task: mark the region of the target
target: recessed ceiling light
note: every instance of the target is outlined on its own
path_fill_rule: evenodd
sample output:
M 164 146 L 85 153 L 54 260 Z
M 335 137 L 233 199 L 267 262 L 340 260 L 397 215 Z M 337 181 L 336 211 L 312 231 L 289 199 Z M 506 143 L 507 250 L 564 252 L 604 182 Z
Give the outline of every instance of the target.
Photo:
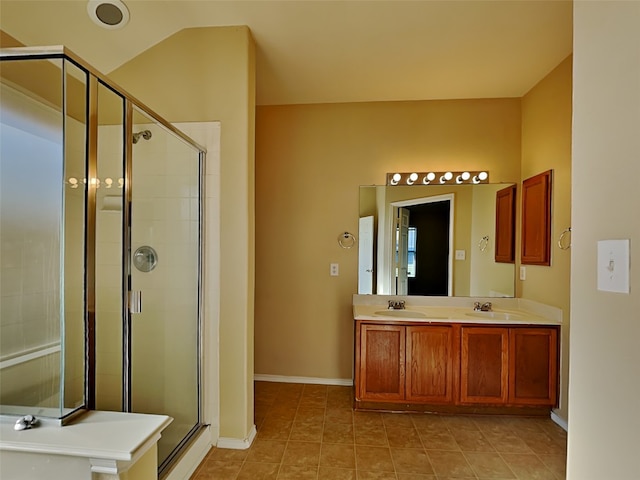
M 107 29 L 118 29 L 123 27 L 129 22 L 129 12 L 125 4 L 119 0 L 89 0 L 87 6 L 87 10 L 90 17 L 97 25 Z

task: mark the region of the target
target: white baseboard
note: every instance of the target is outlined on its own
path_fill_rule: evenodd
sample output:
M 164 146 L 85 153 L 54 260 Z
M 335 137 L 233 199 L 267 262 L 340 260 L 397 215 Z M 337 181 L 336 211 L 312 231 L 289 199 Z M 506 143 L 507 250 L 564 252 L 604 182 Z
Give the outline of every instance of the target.
M 552 421 L 553 421 L 558 425 L 564 430 L 568 432 L 568 424 L 566 420 L 565 420 L 553 411 L 552 410 L 550 416 Z
M 255 424 L 251 429 L 247 438 L 243 439 L 234 438 L 226 437 L 222 437 L 218 438 L 216 447 L 220 448 L 242 450 L 248 449 L 251 445 L 256 436 L 257 432 Z
M 257 381 L 290 383 L 299 383 L 342 386 L 353 386 L 353 379 L 332 379 L 313 377 L 299 377 L 285 376 L 262 374 L 254 374 L 254 380 Z

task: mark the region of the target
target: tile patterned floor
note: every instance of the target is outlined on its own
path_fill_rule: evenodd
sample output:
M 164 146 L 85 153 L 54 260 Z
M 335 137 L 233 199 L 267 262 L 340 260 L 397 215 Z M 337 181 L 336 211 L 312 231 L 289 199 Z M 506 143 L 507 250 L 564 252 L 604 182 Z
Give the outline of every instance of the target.
M 352 387 L 255 382 L 255 418 L 258 434 L 252 446 L 246 450 L 212 449 L 194 474 L 192 480 L 448 480 L 456 479 L 497 480 L 565 480 L 566 448 L 566 432 L 547 418 L 536 418 L 356 412 L 352 410 Z

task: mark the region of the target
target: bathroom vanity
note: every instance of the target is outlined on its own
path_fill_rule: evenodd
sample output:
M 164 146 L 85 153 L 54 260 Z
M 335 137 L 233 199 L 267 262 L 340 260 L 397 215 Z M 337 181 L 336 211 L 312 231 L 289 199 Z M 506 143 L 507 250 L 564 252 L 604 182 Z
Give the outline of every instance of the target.
M 386 296 L 355 295 L 353 305 L 355 328 L 355 409 L 430 411 L 479 413 L 546 414 L 557 404 L 559 344 L 561 313 L 559 309 L 520 299 L 479 299 L 493 302 L 492 311 L 474 311 L 474 298 L 387 297 L 391 299 L 403 298 L 406 302 L 405 309 L 388 309 Z

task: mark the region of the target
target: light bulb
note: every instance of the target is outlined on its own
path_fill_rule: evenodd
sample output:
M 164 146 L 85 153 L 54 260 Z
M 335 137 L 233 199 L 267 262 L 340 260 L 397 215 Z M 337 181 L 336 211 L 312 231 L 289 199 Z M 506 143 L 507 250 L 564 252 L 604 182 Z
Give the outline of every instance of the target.
M 70 183 L 71 188 L 78 188 L 78 180 L 74 177 L 70 177 L 68 180 L 69 185 Z
M 104 182 L 106 186 L 106 188 L 111 188 L 112 186 L 113 180 L 111 178 L 107 177 L 108 178 L 105 178 Z
M 462 180 L 467 181 L 471 176 L 469 172 L 464 172 L 461 174 Z
M 451 172 L 446 172 L 444 175 L 445 179 L 448 181 L 452 179 L 453 177 L 453 173 Z
M 401 179 L 401 174 L 399 173 L 394 173 L 390 182 L 391 185 L 397 185 Z
M 414 172 L 410 174 L 406 182 L 409 185 L 413 185 L 418 178 L 418 174 Z
M 436 177 L 435 173 L 431 172 L 429 172 L 426 177 L 429 181 L 433 181 Z
M 487 179 L 488 177 L 488 173 L 484 171 L 483 171 L 478 174 L 478 176 L 479 180 L 483 181 Z

